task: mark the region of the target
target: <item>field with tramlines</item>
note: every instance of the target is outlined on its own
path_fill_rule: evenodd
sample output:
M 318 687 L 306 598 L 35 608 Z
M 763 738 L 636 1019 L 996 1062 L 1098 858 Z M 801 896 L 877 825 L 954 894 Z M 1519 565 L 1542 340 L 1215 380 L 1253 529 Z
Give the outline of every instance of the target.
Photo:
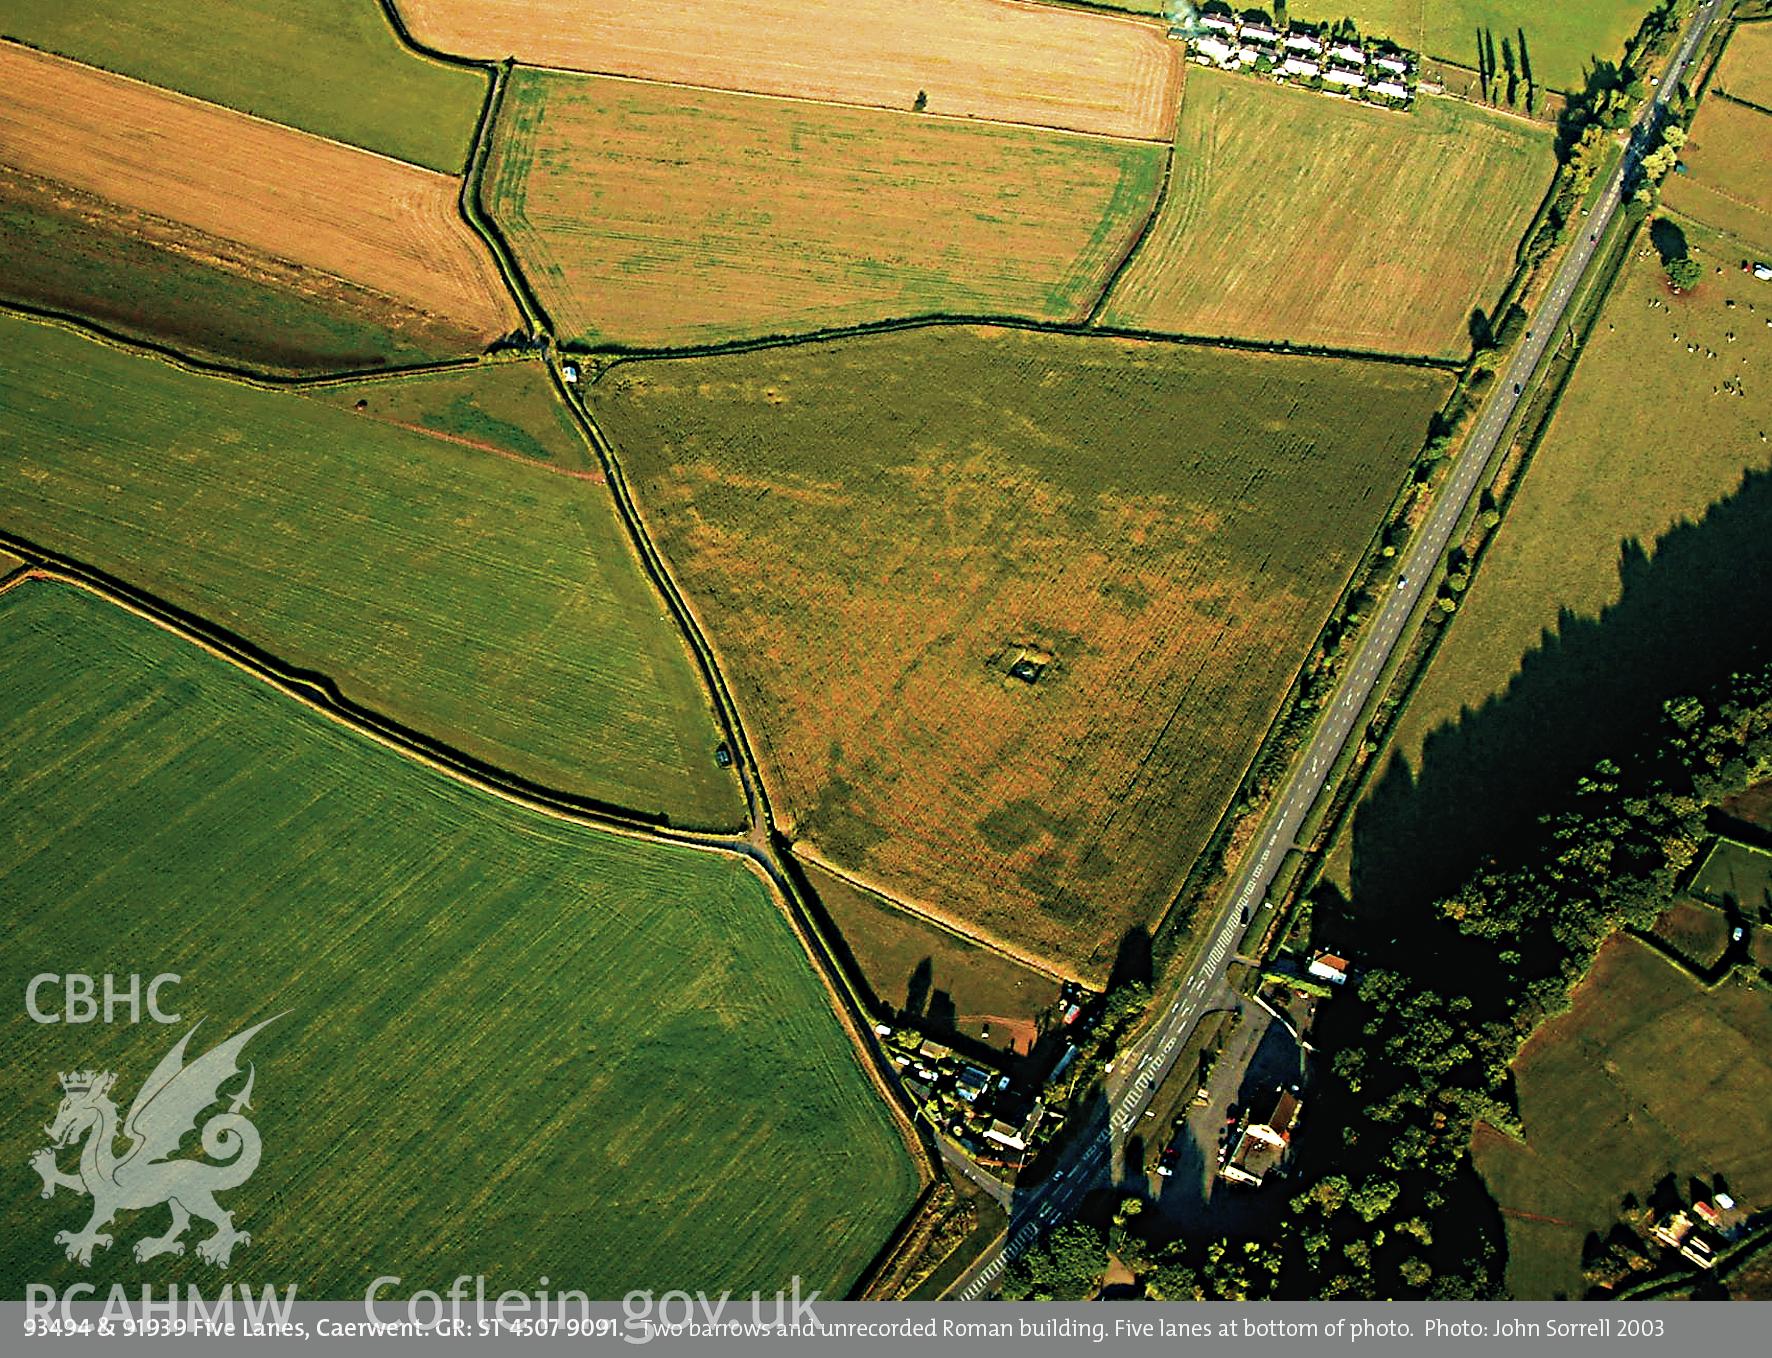
M 0 432 L 0 527 L 105 570 L 230 629 L 281 659 L 329 675 L 347 696 L 491 763 L 547 785 L 693 824 L 733 824 L 740 814 L 736 783 L 712 762 L 718 729 L 684 645 L 639 566 L 601 479 L 499 453 L 496 430 L 443 439 L 378 418 L 399 402 L 383 384 L 355 385 L 350 408 L 188 373 L 44 325 L 0 317 L 0 404 L 9 414 Z M 530 432 L 566 460 L 585 456 L 545 421 Z M 492 389 L 509 380 L 492 366 L 472 375 Z
M 1490 308 L 1512 271 L 1517 243 L 1547 188 L 1555 167 L 1549 132 L 1451 100 L 1423 99 L 1407 116 L 1239 75 L 1193 69 L 1183 103 L 1170 188 L 1154 227 L 1112 292 L 1102 318 L 1105 323 L 1165 332 L 1440 355 L 1462 354 L 1469 348 L 1468 320 L 1472 307 Z
M 921 93 L 927 113 L 1163 140 L 1169 132 L 1181 65 L 1179 46 L 1166 40 L 1162 25 L 1069 8 L 995 0 L 753 0 L 710 6 L 685 0 L 600 0 L 595 23 L 561 22 L 559 9 L 543 0 L 396 0 L 415 37 L 438 50 L 495 61 L 511 56 L 532 66 L 634 77 L 671 86 L 694 86 L 910 111 Z
M 1356 559 L 1375 531 L 1448 385 L 1443 375 L 1403 368 L 1009 332 L 949 329 L 756 353 L 617 365 L 592 389 L 594 407 L 621 452 L 650 525 L 710 633 L 757 744 L 784 828 L 834 861 L 957 922 L 1101 977 L 1126 929 L 1155 922 L 1220 816 Z
M 53 1235 L 82 1224 L 88 1208 L 64 1191 L 43 1202 L 26 1166 L 57 1106 L 57 1070 L 113 1069 L 122 1108 L 177 1038 L 200 1020 L 194 1051 L 279 1014 L 246 1051 L 254 1066 L 250 1116 L 264 1143 L 256 1174 L 224 1199 L 250 1237 L 223 1278 L 273 1279 L 307 1297 L 360 1298 L 377 1275 L 397 1275 L 394 1296 L 484 1273 L 489 1291 L 550 1285 L 613 1298 L 640 1287 L 772 1292 L 798 1273 L 807 1289 L 846 1290 L 910 1203 L 918 1182 L 903 1142 L 854 1056 L 818 977 L 761 878 L 739 859 L 621 838 L 512 807 L 374 744 L 153 625 L 72 587 L 29 582 L 0 593 L 0 739 L 8 774 L 0 783 L 0 921 L 5 925 L 4 988 L 18 996 L 37 973 L 175 972 L 182 980 L 163 994 L 182 1022 L 44 1027 L 15 1002 L 0 1020 L 6 1078 L 0 1148 L 17 1188 L 0 1254 L 0 1295 L 22 1297 L 25 1283 L 139 1285 L 134 1241 L 167 1228 L 165 1208 L 123 1213 L 89 1269 L 68 1262 Z M 155 1286 L 191 1283 L 212 1297 L 219 1273 L 190 1252 L 153 1262 Z
M 899 112 L 833 107 L 608 79 L 519 71 L 511 79 L 486 180 L 487 207 L 507 232 L 564 339 L 639 346 L 703 342 L 940 312 L 1082 321 L 1154 204 L 1162 169 L 1162 147 L 1033 129 L 972 125 Z

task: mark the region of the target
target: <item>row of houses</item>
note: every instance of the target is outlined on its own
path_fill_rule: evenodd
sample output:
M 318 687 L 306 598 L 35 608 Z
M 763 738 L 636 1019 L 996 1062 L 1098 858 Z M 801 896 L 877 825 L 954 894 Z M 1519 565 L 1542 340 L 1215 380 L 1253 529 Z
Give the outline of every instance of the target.
M 1193 29 L 1180 31 L 1195 61 L 1229 70 L 1249 69 L 1285 80 L 1307 80 L 1347 94 L 1369 94 L 1407 105 L 1413 98 L 1412 80 L 1417 70 L 1412 56 L 1391 49 L 1373 50 L 1346 39 L 1329 39 L 1304 30 L 1278 30 L 1261 21 L 1229 15 L 1206 14 Z

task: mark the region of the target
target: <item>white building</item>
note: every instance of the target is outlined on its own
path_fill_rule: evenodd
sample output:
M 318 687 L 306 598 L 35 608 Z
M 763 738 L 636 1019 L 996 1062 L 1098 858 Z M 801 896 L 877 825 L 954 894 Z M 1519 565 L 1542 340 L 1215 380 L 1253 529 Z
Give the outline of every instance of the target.
M 1321 74 L 1319 66 L 1314 62 L 1295 57 L 1289 57 L 1284 62 L 1281 69 L 1288 74 L 1300 76 L 1313 76 Z
M 1250 23 L 1246 23 L 1241 26 L 1240 33 L 1244 40 L 1257 42 L 1266 41 L 1271 42 L 1277 40 L 1280 35 L 1276 31 L 1261 25 Z
M 1365 76 L 1358 72 L 1332 68 L 1323 74 L 1323 78 L 1326 83 L 1357 89 L 1365 88 L 1368 82 Z
M 1349 963 L 1345 959 L 1333 954 L 1324 953 L 1311 960 L 1308 967 L 1309 975 L 1336 985 L 1342 985 L 1346 983 Z
M 1258 49 L 1252 46 L 1243 46 L 1236 55 L 1239 63 L 1246 66 L 1254 64 L 1262 55 Z
M 1216 15 L 1206 15 L 1199 20 L 1202 27 L 1233 36 L 1238 32 L 1238 26 L 1235 20 L 1228 17 Z
M 1410 92 L 1406 86 L 1398 82 L 1392 81 L 1380 81 L 1372 85 L 1372 90 L 1376 93 L 1392 99 L 1407 100 L 1411 97 Z
M 1752 271 L 1755 278 L 1764 281 L 1772 281 L 1772 266 L 1762 263 L 1756 263 Z
M 1204 37 L 1196 40 L 1194 47 L 1195 52 L 1209 58 L 1220 66 L 1231 65 L 1235 51 L 1227 42 L 1215 37 Z
M 1289 34 L 1285 40 L 1285 47 L 1292 50 L 1319 56 L 1323 50 L 1323 44 L 1313 37 L 1303 34 Z
M 1411 68 L 1407 61 L 1397 57 L 1381 56 L 1374 59 L 1373 64 L 1386 71 L 1399 75 L 1407 75 Z

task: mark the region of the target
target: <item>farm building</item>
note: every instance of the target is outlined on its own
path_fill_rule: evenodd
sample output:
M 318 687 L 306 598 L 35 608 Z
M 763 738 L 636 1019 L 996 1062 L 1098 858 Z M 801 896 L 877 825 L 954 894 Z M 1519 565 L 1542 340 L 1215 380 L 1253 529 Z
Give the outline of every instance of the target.
M 1309 975 L 1336 985 L 1346 984 L 1349 965 L 1346 959 L 1333 954 L 1323 953 L 1312 959 L 1308 967 Z
M 1764 263 L 1755 263 L 1752 271 L 1755 278 L 1764 281 L 1772 281 L 1772 266 Z

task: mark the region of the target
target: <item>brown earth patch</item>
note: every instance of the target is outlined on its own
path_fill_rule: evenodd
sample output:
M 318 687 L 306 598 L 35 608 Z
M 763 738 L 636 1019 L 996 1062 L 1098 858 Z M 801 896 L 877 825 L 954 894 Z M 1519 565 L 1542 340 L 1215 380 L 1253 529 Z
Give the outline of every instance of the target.
M 450 53 L 597 73 L 842 103 L 910 109 L 922 91 L 929 112 L 1148 139 L 1166 139 L 1180 76 L 1179 48 L 1149 21 L 1001 0 L 739 0 L 723 6 L 692 4 L 685 0 L 603 0 L 593 17 L 573 15 L 540 0 L 399 0 L 397 6 L 418 41 Z

